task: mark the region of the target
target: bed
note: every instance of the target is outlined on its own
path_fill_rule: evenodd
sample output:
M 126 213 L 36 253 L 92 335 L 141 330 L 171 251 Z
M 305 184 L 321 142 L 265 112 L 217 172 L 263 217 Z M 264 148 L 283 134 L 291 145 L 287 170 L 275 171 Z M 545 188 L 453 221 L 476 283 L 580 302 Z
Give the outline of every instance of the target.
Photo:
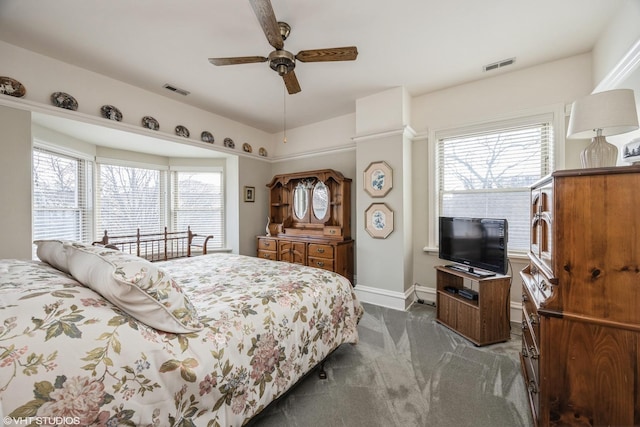
M 306 375 L 341 344 L 358 342 L 357 324 L 363 312 L 350 283 L 340 275 L 319 269 L 231 254 L 212 254 L 154 263 L 118 251 L 70 242 L 50 241 L 38 243 L 38 257 L 44 261 L 0 260 L 0 413 L 15 418 L 40 417 L 39 424 L 168 426 L 241 426 Z

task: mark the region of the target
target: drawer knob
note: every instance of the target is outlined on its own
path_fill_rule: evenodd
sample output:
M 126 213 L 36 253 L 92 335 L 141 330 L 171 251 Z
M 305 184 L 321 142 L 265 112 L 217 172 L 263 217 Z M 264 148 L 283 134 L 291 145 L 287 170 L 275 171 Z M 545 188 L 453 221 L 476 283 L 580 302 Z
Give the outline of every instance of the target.
M 318 248 L 317 251 L 319 253 L 323 253 L 325 252 L 324 248 Z
M 269 247 L 270 246 L 270 242 L 264 242 L 264 246 Z
M 315 263 L 318 265 L 316 266 L 322 267 L 324 266 L 324 262 L 319 261 Z

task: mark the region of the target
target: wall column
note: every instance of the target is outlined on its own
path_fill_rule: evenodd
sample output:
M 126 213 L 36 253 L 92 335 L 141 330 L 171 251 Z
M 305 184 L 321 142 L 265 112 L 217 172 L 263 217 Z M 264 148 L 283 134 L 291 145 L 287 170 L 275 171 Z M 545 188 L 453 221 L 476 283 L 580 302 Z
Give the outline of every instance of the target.
M 356 175 L 355 179 L 356 203 L 356 291 L 361 301 L 403 310 L 409 305 L 412 298 L 412 276 L 413 266 L 411 225 L 412 219 L 411 140 L 414 132 L 407 126 L 410 115 L 410 97 L 403 87 L 392 89 L 357 100 L 356 105 Z M 372 162 L 384 161 L 391 167 L 393 179 L 391 190 L 382 197 L 374 197 L 364 190 L 364 172 Z M 366 230 L 365 212 L 372 203 L 383 203 L 394 212 L 393 231 L 386 239 L 372 237 Z
M 5 225 L 0 236 L 0 258 L 31 259 L 32 255 L 31 235 L 32 209 L 31 165 L 32 161 L 31 115 L 29 111 L 0 106 L 0 179 L 0 217 Z

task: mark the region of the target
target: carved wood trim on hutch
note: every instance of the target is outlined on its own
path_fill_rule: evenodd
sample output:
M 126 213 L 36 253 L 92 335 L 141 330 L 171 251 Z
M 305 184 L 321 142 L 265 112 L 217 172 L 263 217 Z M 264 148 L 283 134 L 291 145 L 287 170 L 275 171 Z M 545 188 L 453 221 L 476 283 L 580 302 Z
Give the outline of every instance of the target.
M 275 175 L 267 185 L 269 189 L 269 235 L 257 236 L 257 255 L 262 258 L 296 263 L 326 269 L 343 275 L 353 283 L 354 242 L 351 238 L 351 180 L 339 172 L 331 169 L 318 170 Z

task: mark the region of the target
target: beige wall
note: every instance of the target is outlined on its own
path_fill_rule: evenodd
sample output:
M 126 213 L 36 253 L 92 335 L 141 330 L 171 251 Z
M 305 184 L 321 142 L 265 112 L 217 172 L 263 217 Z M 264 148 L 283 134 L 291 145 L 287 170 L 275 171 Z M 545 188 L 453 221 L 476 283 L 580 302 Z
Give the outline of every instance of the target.
M 0 179 L 0 230 L 0 258 L 10 258 L 27 259 L 31 258 L 31 180 L 31 114 L 26 111 L 0 106 Z
M 433 135 L 436 130 L 459 127 L 485 121 L 493 121 L 531 112 L 554 111 L 560 116 L 556 128 L 556 143 L 558 147 L 556 154 L 556 169 L 579 167 L 578 155 L 571 144 L 569 153 L 565 149 L 565 124 L 564 107 L 578 97 L 590 92 L 592 87 L 590 55 L 585 54 L 522 70 L 513 72 L 413 98 L 412 125 L 423 138 L 415 138 L 413 145 L 413 183 L 428 183 L 432 178 L 434 165 L 433 158 Z M 435 227 L 434 190 L 432 186 L 414 185 L 414 219 L 413 223 L 414 241 L 413 251 L 414 261 L 414 281 L 429 292 L 435 288 L 435 265 L 443 263 L 438 259 L 435 238 Z M 512 302 L 520 301 L 521 289 L 518 271 L 524 267 L 527 259 L 511 257 L 513 282 L 511 293 Z M 580 149 L 585 143 L 579 143 Z
M 236 225 L 239 231 L 239 242 L 238 253 L 245 255 L 256 256 L 256 236 L 265 234 L 268 211 L 268 193 L 266 190 L 265 184 L 271 179 L 272 171 L 271 163 L 244 157 L 238 158 L 239 163 L 238 190 L 238 203 L 242 207 L 238 209 L 239 215 L 238 220 Z M 255 202 L 244 202 L 244 186 L 255 187 Z

